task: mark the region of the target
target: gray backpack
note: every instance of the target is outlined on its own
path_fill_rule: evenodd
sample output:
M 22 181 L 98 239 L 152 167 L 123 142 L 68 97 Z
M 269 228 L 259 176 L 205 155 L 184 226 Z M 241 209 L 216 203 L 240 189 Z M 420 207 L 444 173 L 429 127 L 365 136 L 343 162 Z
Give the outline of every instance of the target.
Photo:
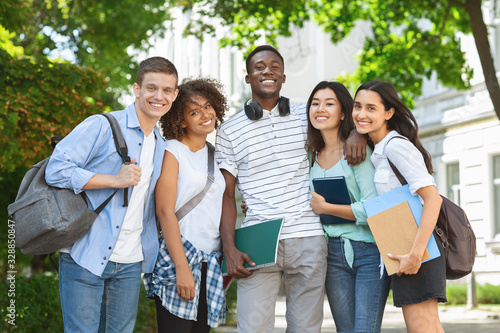
M 99 214 L 109 202 L 116 193 L 118 189 L 94 211 L 88 208 L 84 192 L 76 195 L 72 190 L 48 186 L 45 180 L 45 170 L 50 157 L 41 161 L 30 168 L 22 180 L 15 202 L 8 206 L 9 219 L 13 221 L 15 233 L 16 246 L 21 249 L 22 253 L 33 255 L 47 255 L 72 244 L 85 234 Z M 110 124 L 117 149 L 125 164 L 130 164 L 130 157 L 128 157 L 128 149 L 117 121 L 112 115 L 103 113 Z M 124 206 L 128 206 L 128 189 L 124 190 Z

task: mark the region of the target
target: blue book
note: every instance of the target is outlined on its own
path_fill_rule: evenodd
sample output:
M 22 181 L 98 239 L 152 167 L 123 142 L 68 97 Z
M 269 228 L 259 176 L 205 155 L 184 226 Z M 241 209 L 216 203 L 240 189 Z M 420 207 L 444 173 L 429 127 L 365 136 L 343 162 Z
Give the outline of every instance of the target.
M 369 218 L 396 206 L 402 203 L 407 202 L 417 226 L 419 225 L 422 213 L 422 205 L 418 196 L 413 196 L 409 189 L 409 185 L 405 185 L 400 187 L 364 202 L 363 205 L 368 217 Z M 431 260 L 440 256 L 439 248 L 438 248 L 433 234 L 432 234 L 426 247 L 430 257 L 422 262 L 425 262 Z
M 314 189 L 315 192 L 319 194 L 325 198 L 326 202 L 333 204 L 349 205 L 352 203 L 347 187 L 345 179 L 343 176 L 339 176 L 335 177 L 317 178 L 312 180 Z M 349 220 L 339 217 L 331 215 L 325 214 L 320 214 L 320 219 L 322 224 L 328 224 L 326 225 L 334 224 L 355 223 L 355 220 Z

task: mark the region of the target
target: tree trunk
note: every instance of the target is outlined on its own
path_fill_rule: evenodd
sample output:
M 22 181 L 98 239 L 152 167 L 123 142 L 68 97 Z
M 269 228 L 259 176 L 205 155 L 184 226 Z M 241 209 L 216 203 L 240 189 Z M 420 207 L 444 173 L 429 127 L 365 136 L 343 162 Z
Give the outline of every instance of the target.
M 467 0 L 465 4 L 465 8 L 469 14 L 471 25 L 473 35 L 483 71 L 486 86 L 493 104 L 494 110 L 500 120 L 500 89 L 497 77 L 491 50 L 488 38 L 488 31 L 483 19 L 481 8 L 481 0 Z

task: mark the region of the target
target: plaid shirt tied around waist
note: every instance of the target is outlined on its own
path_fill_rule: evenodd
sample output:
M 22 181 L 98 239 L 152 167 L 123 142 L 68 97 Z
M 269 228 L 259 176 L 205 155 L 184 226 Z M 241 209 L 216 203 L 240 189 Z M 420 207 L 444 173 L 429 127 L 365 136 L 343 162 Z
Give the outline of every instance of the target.
M 207 254 L 197 249 L 187 240 L 181 237 L 189 266 L 195 279 L 195 295 L 193 301 L 188 302 L 181 299 L 177 292 L 176 279 L 176 272 L 174 264 L 169 254 L 164 240 L 162 235 L 160 239 L 160 248 L 155 267 L 152 273 L 148 273 L 143 276 L 144 283 L 147 293 L 147 297 L 152 298 L 155 294 L 162 300 L 162 304 L 170 313 L 183 319 L 196 321 L 198 309 L 201 280 L 201 272 L 202 262 L 207 262 L 207 275 L 206 279 L 207 289 L 208 325 L 214 328 L 225 322 L 226 312 L 227 311 L 224 290 L 222 273 L 218 261 L 221 252 L 215 252 Z

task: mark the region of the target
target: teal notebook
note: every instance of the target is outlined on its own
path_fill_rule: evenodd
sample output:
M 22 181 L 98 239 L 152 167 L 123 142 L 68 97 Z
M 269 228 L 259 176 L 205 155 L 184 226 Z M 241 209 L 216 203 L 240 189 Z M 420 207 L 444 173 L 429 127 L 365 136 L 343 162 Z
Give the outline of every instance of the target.
M 257 264 L 254 268 L 245 263 L 245 267 L 249 270 L 253 270 L 262 267 L 274 265 L 276 262 L 278 247 L 279 237 L 282 227 L 283 219 L 271 220 L 273 221 L 264 222 L 235 230 L 235 244 L 238 250 L 249 255 L 252 260 Z M 225 277 L 227 275 L 225 257 L 222 263 L 222 272 Z

